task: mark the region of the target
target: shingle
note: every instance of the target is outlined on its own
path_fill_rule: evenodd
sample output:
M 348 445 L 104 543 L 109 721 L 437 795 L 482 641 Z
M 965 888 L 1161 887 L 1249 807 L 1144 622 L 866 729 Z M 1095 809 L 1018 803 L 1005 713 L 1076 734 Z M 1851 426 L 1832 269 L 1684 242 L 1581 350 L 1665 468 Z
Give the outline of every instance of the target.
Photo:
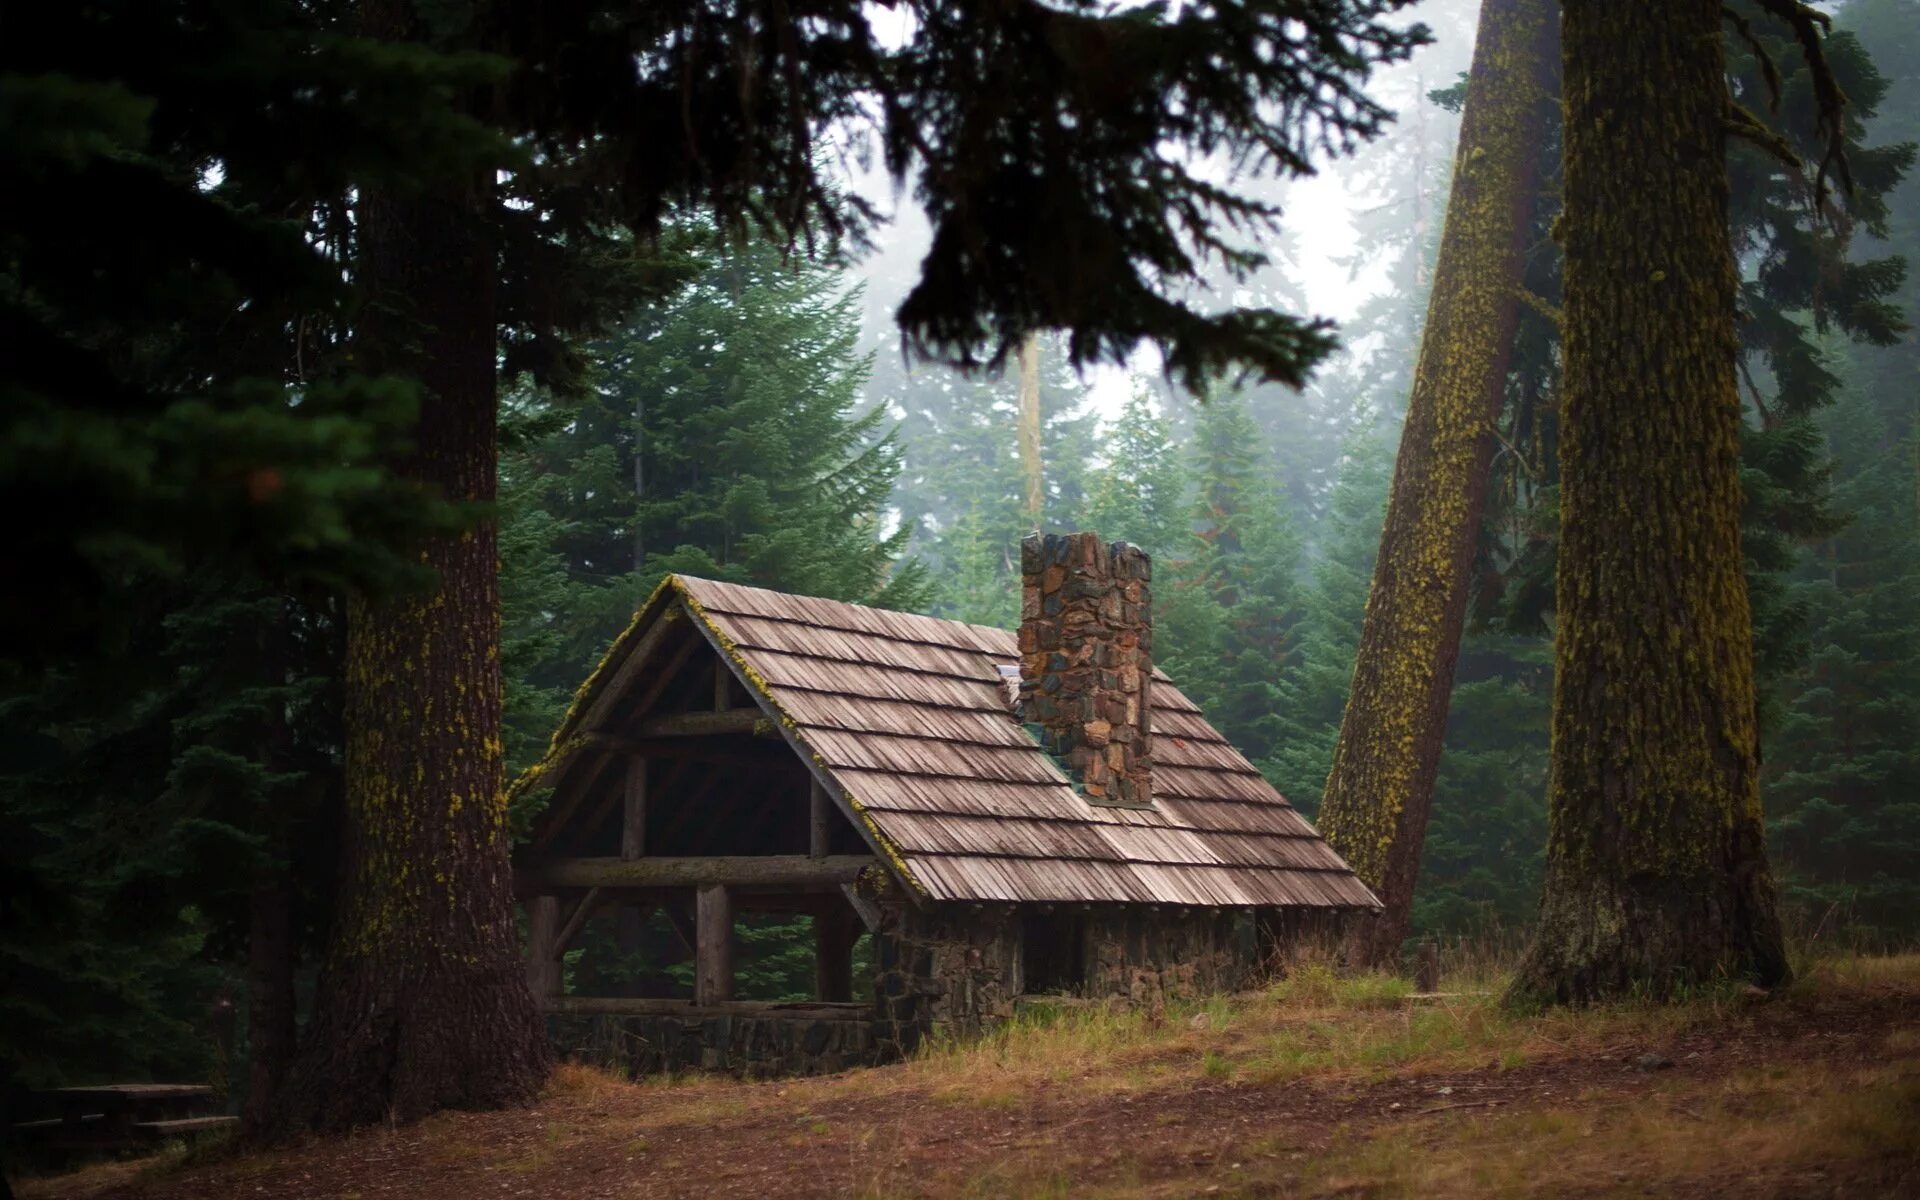
M 1155 671 L 1152 698 L 1154 808 L 1144 810 L 1098 807 L 1084 799 L 1012 715 L 998 669 L 1017 660 L 1015 637 L 1008 631 L 687 577 L 673 581 L 743 662 L 770 704 L 791 722 L 793 733 L 904 859 L 911 877 L 935 900 L 1033 902 L 1124 902 L 1172 905 L 1366 907 L 1375 899 L 1330 848 L 1160 670 Z M 591 754 L 557 765 L 569 780 L 591 777 Z M 611 670 L 632 679 L 615 660 L 642 640 L 630 629 L 610 656 Z M 642 618 L 658 619 L 657 601 Z M 609 672 L 588 685 L 605 688 Z

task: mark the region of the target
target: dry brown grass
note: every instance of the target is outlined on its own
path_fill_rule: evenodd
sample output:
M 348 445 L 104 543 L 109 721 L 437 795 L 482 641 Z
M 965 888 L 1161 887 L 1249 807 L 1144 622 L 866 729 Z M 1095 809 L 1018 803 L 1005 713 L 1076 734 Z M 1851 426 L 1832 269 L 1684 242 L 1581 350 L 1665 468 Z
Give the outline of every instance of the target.
M 1147 1014 L 1094 1007 L 1027 1015 L 980 1040 L 934 1045 L 905 1065 L 820 1079 L 751 1083 L 706 1077 L 638 1082 L 574 1064 L 560 1068 L 532 1112 L 444 1115 L 415 1126 L 199 1166 L 173 1159 L 103 1166 L 22 1187 L 22 1198 L 256 1196 L 260 1198 L 405 1194 L 448 1200 L 488 1195 L 839 1195 L 964 1197 L 1233 1195 L 1426 1196 L 1596 1194 L 1832 1193 L 1818 1172 L 1871 1196 L 1880 1175 L 1920 1160 L 1920 957 L 1840 954 L 1809 965 L 1784 999 L 1763 1000 L 1733 988 L 1707 990 L 1678 1005 L 1625 1004 L 1574 1012 L 1514 1013 L 1499 1005 L 1499 977 L 1481 960 L 1445 979 L 1443 999 L 1411 1001 L 1406 984 L 1379 976 L 1345 977 L 1306 961 L 1270 990 Z M 1680 1070 L 1645 1074 L 1626 1064 L 1645 1047 L 1704 1046 L 1709 1056 Z M 1499 1106 L 1464 1107 L 1463 1098 L 1493 1096 Z M 1800 1040 L 1803 1019 L 1826 1031 Z

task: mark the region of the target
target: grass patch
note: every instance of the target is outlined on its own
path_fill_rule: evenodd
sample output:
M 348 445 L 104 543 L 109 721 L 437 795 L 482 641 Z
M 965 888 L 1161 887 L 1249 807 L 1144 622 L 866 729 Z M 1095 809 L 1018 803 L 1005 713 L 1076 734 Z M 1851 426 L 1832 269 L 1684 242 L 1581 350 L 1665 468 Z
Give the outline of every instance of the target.
M 1682 1194 L 1691 1182 L 1732 1178 L 1758 1185 L 1769 1180 L 1790 1193 L 1803 1172 L 1837 1172 L 1886 1159 L 1911 1158 L 1920 1144 L 1920 1064 L 1908 1062 L 1860 1072 L 1836 1072 L 1818 1065 L 1781 1072 L 1778 1078 L 1750 1075 L 1614 1099 L 1503 1115 L 1435 1118 L 1431 1125 L 1344 1139 L 1306 1162 L 1291 1182 L 1300 1195 L 1394 1197 L 1513 1197 L 1560 1194 L 1641 1194 L 1654 1184 L 1664 1193 Z

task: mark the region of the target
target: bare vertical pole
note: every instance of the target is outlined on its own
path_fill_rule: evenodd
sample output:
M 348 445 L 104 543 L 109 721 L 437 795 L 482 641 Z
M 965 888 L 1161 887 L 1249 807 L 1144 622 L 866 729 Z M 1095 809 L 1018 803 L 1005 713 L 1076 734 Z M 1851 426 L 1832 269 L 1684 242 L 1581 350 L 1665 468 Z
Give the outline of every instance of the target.
M 528 938 L 526 965 L 528 985 L 537 1002 L 561 994 L 563 988 L 562 969 L 558 951 L 560 916 L 558 896 L 543 894 L 527 900 Z
M 726 711 L 731 707 L 730 694 L 731 672 L 725 660 L 716 656 L 714 667 L 713 692 L 713 707 L 716 712 Z
M 734 982 L 731 903 L 728 891 L 724 885 L 700 886 L 696 892 L 696 954 L 695 1001 L 697 1005 L 708 1005 L 732 1000 Z
M 856 936 L 851 911 L 837 908 L 832 911 L 818 914 L 813 919 L 816 948 L 815 998 L 823 1002 L 849 1002 L 852 998 L 852 950 Z
M 621 846 L 621 858 L 636 859 L 645 855 L 645 833 L 647 802 L 647 759 L 636 755 L 629 759 L 626 771 Z
M 825 858 L 829 853 L 834 813 L 830 797 L 819 781 L 815 778 L 811 783 L 810 810 L 810 830 L 809 853 L 812 858 Z
M 1039 529 L 1044 502 L 1044 486 L 1042 460 L 1040 408 L 1039 347 L 1037 332 L 1028 332 L 1018 351 L 1019 376 L 1017 438 L 1025 482 L 1024 505 L 1033 528 Z

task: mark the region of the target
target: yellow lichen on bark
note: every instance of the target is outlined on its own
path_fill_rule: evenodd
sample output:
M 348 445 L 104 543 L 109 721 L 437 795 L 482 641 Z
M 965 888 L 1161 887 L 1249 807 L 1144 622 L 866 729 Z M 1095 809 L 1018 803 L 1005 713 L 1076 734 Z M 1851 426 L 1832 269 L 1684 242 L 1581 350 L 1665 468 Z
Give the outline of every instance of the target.
M 1397 951 L 1407 920 L 1467 602 L 1471 568 L 1516 320 L 1522 255 L 1533 220 L 1539 161 L 1553 97 L 1555 8 L 1552 0 L 1489 0 L 1482 6 L 1451 191 L 1424 332 L 1345 715 L 1319 814 L 1319 829 L 1382 899 L 1384 912 L 1352 947 L 1360 958 L 1378 961 Z
M 1740 411 L 1735 378 L 1735 265 L 1728 233 L 1724 154 L 1726 95 L 1718 0 L 1567 0 L 1565 7 L 1565 324 L 1555 686 L 1546 881 L 1539 930 L 1514 987 L 1526 1000 L 1581 1001 L 1638 993 L 1664 995 L 1730 975 L 1771 985 L 1787 973 L 1761 827 L 1750 612 L 1741 553 Z

